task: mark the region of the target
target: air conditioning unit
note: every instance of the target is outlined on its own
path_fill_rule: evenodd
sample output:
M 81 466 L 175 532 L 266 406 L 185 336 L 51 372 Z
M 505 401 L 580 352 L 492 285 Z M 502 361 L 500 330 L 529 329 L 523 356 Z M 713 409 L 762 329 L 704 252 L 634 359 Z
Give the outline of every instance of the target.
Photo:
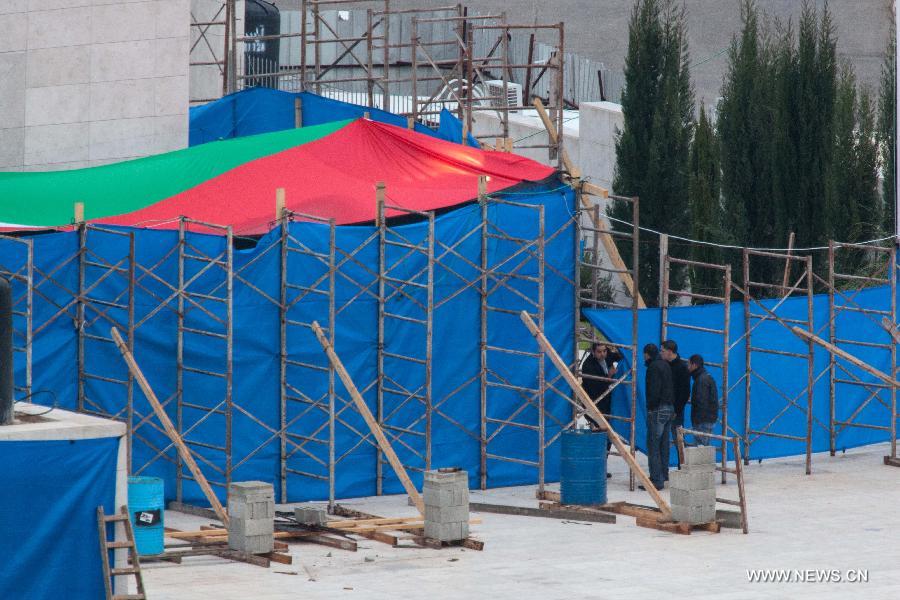
M 506 87 L 507 91 L 506 96 L 506 106 L 512 109 L 517 109 L 523 105 L 523 89 L 521 84 L 507 82 Z M 492 106 L 503 107 L 503 100 L 502 102 L 504 84 L 502 80 L 489 80 L 485 82 L 486 91 L 486 95 L 493 98 L 490 102 Z M 513 110 L 510 112 L 518 112 L 518 110 Z

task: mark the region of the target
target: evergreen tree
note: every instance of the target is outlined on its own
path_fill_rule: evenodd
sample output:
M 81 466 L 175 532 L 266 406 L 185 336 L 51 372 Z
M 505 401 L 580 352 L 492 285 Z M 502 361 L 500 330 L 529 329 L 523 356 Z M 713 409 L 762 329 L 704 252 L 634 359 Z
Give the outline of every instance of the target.
M 689 152 L 694 104 L 689 71 L 685 12 L 674 0 L 637 0 L 633 10 L 629 30 L 629 46 L 625 67 L 626 84 L 622 100 L 624 127 L 616 143 L 617 159 L 613 189 L 619 195 L 640 197 L 641 225 L 675 234 L 688 234 L 690 223 L 688 194 L 689 180 Z M 644 300 L 651 303 L 658 298 L 658 254 L 655 246 L 643 245 L 640 254 L 641 276 L 638 285 Z M 631 221 L 630 207 L 621 202 L 613 204 L 610 211 L 615 218 Z M 683 274 L 675 270 L 670 278 L 673 289 L 681 286 Z M 622 244 L 620 251 L 630 259 L 630 244 Z
M 858 218 L 860 222 L 860 240 L 870 240 L 882 235 L 883 211 L 878 186 L 879 165 L 878 157 L 877 134 L 875 124 L 875 111 L 871 94 L 868 88 L 862 87 L 859 96 L 857 114 L 857 133 L 855 143 L 855 171 L 853 180 L 859 188 L 855 191 Z
M 890 38 L 890 42 L 882 65 L 878 123 L 879 139 L 881 150 L 883 182 L 882 190 L 883 206 L 882 230 L 888 235 L 893 234 L 895 230 L 894 220 L 896 173 L 896 154 L 895 135 L 896 99 L 895 92 L 896 88 L 895 65 L 895 33 L 892 27 Z
M 859 186 L 854 178 L 858 172 L 857 155 L 857 140 L 856 117 L 857 113 L 856 80 L 848 62 L 842 68 L 837 90 L 834 114 L 833 162 L 829 176 L 825 210 L 826 234 L 827 239 L 851 242 L 859 240 L 861 233 L 859 219 L 857 190 Z
M 722 207 L 720 197 L 720 183 L 719 146 L 716 134 L 706 114 L 705 108 L 701 105 L 699 120 L 695 130 L 690 156 L 690 187 L 691 213 L 693 220 L 692 238 L 699 241 L 717 242 L 723 238 L 722 229 Z M 692 291 L 703 294 L 719 296 L 723 291 L 723 279 L 720 271 L 702 268 L 694 270 L 691 275 L 691 285 Z M 692 248 L 691 260 L 719 265 L 722 258 L 720 249 L 714 246 L 694 244 Z

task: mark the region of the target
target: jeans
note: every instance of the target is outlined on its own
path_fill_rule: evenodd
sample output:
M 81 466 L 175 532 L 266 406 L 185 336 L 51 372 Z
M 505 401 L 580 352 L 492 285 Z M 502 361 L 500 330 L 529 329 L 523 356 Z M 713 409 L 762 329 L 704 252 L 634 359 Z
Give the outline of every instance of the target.
M 711 422 L 707 423 L 699 423 L 693 425 L 692 429 L 703 432 L 709 434 L 713 433 L 713 429 L 715 425 L 715 422 Z M 694 435 L 695 443 L 698 445 L 709 445 L 709 438 L 704 435 Z
M 670 405 L 664 405 L 655 410 L 647 412 L 647 450 L 650 473 L 649 474 L 650 479 L 657 488 L 662 488 L 668 477 L 668 469 L 670 450 L 670 436 L 671 426 L 674 419 L 674 408 Z

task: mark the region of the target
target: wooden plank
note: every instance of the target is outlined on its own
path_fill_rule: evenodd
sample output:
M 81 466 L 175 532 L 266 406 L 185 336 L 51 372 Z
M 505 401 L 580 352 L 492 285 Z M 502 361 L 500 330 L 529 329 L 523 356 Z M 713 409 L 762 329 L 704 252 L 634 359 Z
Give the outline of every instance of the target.
M 287 554 L 280 553 L 275 551 L 271 552 L 258 555 L 267 558 L 271 561 L 276 563 L 289 565 L 293 563 L 292 556 Z
M 84 223 L 85 219 L 84 214 L 84 202 L 75 202 L 74 205 L 74 223 L 77 224 Z
M 797 336 L 805 340 L 811 341 L 827 350 L 836 356 L 844 359 L 889 385 L 895 387 L 900 387 L 900 383 L 890 376 L 875 368 L 840 348 L 833 345 L 819 337 L 796 326 L 792 326 L 791 331 Z
M 192 515 L 212 519 L 216 519 L 217 517 L 216 513 L 211 509 L 174 501 L 170 501 L 167 505 L 167 509 Z
M 538 517 L 558 519 L 587 521 L 601 523 L 616 523 L 615 515 L 605 513 L 580 511 L 563 508 L 537 508 L 470 502 L 470 511 L 517 516 Z
M 275 217 L 276 221 L 280 220 L 284 215 L 286 205 L 285 196 L 285 188 L 276 188 Z
M 692 529 L 690 524 L 681 522 L 661 522 L 651 517 L 643 516 L 638 516 L 635 521 L 637 526 L 649 528 L 684 535 L 690 535 Z
M 622 271 L 628 270 L 613 239 L 609 235 L 595 234 L 600 235 L 602 243 L 615 269 Z M 539 98 L 534 98 L 534 105 L 550 137 L 552 143 L 556 143 L 556 132 L 543 104 Z M 583 193 L 580 194 L 582 207 L 590 214 L 595 230 L 610 230 L 611 226 L 604 215 L 595 220 L 591 206 Z M 647 308 L 629 273 L 619 273 L 619 276 L 626 288 L 632 295 L 638 299 L 639 308 Z M 581 190 L 589 194 L 605 198 L 609 195 L 608 190 L 586 182 L 580 182 Z M 566 169 L 573 178 L 579 179 L 581 175 L 580 171 L 571 161 L 564 147 L 561 158 Z
M 791 231 L 789 237 L 787 251 L 787 257 L 785 260 L 785 264 L 782 281 L 782 295 L 788 295 L 790 289 L 789 282 L 791 271 L 792 260 L 791 259 L 795 237 L 795 232 Z
M 557 132 L 540 98 L 534 97 L 533 103 L 541 120 L 544 125 L 551 143 L 554 146 L 558 145 L 558 135 L 563 135 L 563 132 Z M 563 146 L 560 155 L 561 160 L 567 172 L 574 178 L 580 178 L 581 174 L 580 170 L 571 160 L 565 147 Z
M 625 460 L 629 467 L 644 486 L 646 490 L 659 508 L 664 518 L 671 518 L 671 509 L 650 480 L 645 472 L 632 456 L 629 448 L 625 446 L 620 437 L 610 425 L 606 419 L 587 394 L 571 372 L 568 367 L 534 322 L 526 311 L 521 311 L 520 317 L 536 340 L 543 351 L 549 357 L 575 394 L 585 411 L 606 431 L 609 438 L 619 453 Z
M 350 394 L 358 411 L 363 417 L 404 488 L 416 507 L 420 514 L 424 516 L 424 503 L 420 494 L 411 481 L 406 471 L 380 427 L 359 392 L 349 374 L 320 327 L 317 321 L 312 322 L 312 328 L 330 361 Z
M 125 361 L 131 374 L 135 378 L 164 428 L 166 433 L 171 440 L 215 512 L 218 519 L 224 524 L 228 525 L 228 516 L 190 452 L 167 415 L 116 327 L 112 327 L 110 333 Z

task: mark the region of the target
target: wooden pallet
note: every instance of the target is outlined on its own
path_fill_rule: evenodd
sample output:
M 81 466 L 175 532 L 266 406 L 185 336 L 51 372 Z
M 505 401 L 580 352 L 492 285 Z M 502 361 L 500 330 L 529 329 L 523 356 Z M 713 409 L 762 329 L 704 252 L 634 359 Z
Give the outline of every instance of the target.
M 410 527 L 395 525 L 393 529 L 404 534 L 413 534 L 400 537 L 394 537 L 397 543 L 393 543 L 394 547 L 399 547 L 399 541 L 408 540 L 417 546 L 438 549 L 453 545 L 479 551 L 483 550 L 484 542 L 472 537 L 452 543 L 444 543 L 424 537 L 419 533 L 424 527 L 424 523 L 419 517 L 408 520 L 416 523 Z M 331 510 L 333 515 L 347 517 L 352 521 L 387 521 L 382 517 L 346 507 L 336 503 Z M 344 529 L 351 533 L 367 537 L 364 527 L 361 532 L 359 526 L 355 529 Z M 481 524 L 481 519 L 471 519 L 469 524 Z

